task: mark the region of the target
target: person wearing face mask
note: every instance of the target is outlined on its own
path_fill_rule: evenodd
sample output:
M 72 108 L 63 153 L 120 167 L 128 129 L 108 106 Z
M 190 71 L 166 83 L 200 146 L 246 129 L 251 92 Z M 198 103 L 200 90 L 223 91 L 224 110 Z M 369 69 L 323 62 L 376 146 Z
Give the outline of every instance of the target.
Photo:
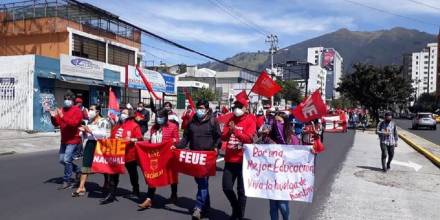
M 147 137 L 149 137 L 149 143 L 162 143 L 163 141 L 172 140 L 173 144 L 172 148 L 176 148 L 174 147 L 179 141 L 179 134 L 178 127 L 173 123 L 168 120 L 168 113 L 169 111 L 163 108 L 157 111 L 156 114 L 155 124 L 151 128 Z M 151 207 L 153 203 L 154 195 L 155 197 L 156 188 L 152 187 L 148 187 L 147 197 L 143 202 L 137 206 L 141 209 L 147 209 Z M 168 202 L 172 203 L 176 203 L 178 198 L 177 193 L 177 183 L 171 185 L 171 195 Z M 177 175 L 177 173 L 173 173 L 173 175 Z M 177 177 L 174 178 L 177 179 Z
M 91 105 L 88 111 L 88 115 L 89 121 L 88 125 L 83 125 L 80 129 L 83 133 L 87 141 L 84 148 L 83 161 L 81 172 L 80 184 L 76 191 L 72 193 L 72 197 L 77 197 L 84 196 L 86 191 L 85 185 L 88 175 L 91 174 L 91 168 L 93 160 L 95 148 L 98 141 L 96 140 L 106 138 L 107 134 L 107 130 L 109 127 L 109 123 L 106 119 L 102 117 L 101 112 L 101 107 L 97 105 Z
M 50 111 L 52 124 L 57 127 L 58 126 L 60 127 L 61 135 L 61 143 L 59 153 L 59 159 L 60 163 L 64 166 L 64 170 L 63 183 L 58 189 L 64 189 L 71 188 L 72 184 L 71 177 L 74 171 L 78 180 L 80 173 L 80 168 L 73 162 L 75 154 L 79 151 L 79 147 L 82 140 L 79 134 L 80 133 L 79 128 L 83 119 L 83 115 L 79 107 L 73 105 L 74 103 L 75 96 L 72 91 L 68 91 L 64 96 L 64 101 L 62 109 L 57 109 L 54 111 Z
M 146 108 L 145 110 L 144 104 L 143 102 L 139 102 L 135 113 L 136 116 L 135 117 L 136 122 L 138 123 L 141 128 L 142 134 L 143 136 L 148 130 L 148 124 L 150 120 L 150 114 L 148 110 Z
M 234 116 L 229 123 L 225 125 L 222 134 L 222 140 L 227 142 L 225 154 L 225 163 L 222 181 L 222 188 L 232 207 L 232 214 L 231 219 L 243 219 L 245 211 L 246 201 L 242 172 L 243 152 L 243 145 L 253 143 L 253 138 L 256 132 L 256 123 L 253 116 L 246 113 L 249 100 L 243 99 L 239 99 L 234 102 L 233 112 Z M 237 194 L 234 192 L 233 187 L 237 180 Z
M 261 110 L 263 109 L 259 110 L 256 116 L 256 128 L 258 132 L 262 126 L 263 126 L 265 122 L 265 118 L 263 110 Z
M 196 151 L 217 151 L 221 146 L 221 132 L 219 124 L 216 118 L 209 107 L 209 102 L 205 100 L 199 100 L 197 103 L 197 110 L 194 118 L 188 125 L 187 129 L 185 130 L 182 138 L 177 147 L 180 148 L 185 148 L 189 143 L 189 149 Z M 210 208 L 209 183 L 209 177 L 202 177 L 194 179 L 198 187 L 195 206 L 193 210 L 193 219 L 201 219 L 202 214 L 207 214 Z
M 386 171 L 390 169 L 390 165 L 392 160 L 394 156 L 394 148 L 397 147 L 398 139 L 398 137 L 397 128 L 395 124 L 392 120 L 392 116 L 391 112 L 387 112 L 386 111 L 384 120 L 380 122 L 379 123 L 377 127 L 376 132 L 378 135 L 380 140 L 381 156 L 382 168 L 383 172 L 388 172 Z M 387 152 L 388 154 L 388 162 L 387 159 Z
M 134 121 L 135 115 L 133 109 L 124 108 L 121 111 L 118 122 L 112 129 L 110 138 L 114 138 L 123 139 L 127 142 L 126 146 L 125 155 L 125 165 L 129 175 L 132 187 L 132 191 L 129 197 L 134 198 L 139 198 L 139 188 L 137 166 L 137 155 L 135 147 L 135 142 L 142 140 L 142 135 L 141 130 L 138 124 Z M 109 181 L 109 193 L 105 198 L 100 201 L 101 204 L 107 204 L 112 202 L 116 200 L 116 192 L 119 181 L 119 174 L 112 174 L 107 177 Z

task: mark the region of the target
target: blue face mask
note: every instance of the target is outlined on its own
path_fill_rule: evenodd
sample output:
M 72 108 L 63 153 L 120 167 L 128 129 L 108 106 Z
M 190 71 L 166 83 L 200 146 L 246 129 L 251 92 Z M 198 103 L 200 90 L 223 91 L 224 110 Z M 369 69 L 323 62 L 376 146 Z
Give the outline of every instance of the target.
M 157 124 L 162 125 L 165 123 L 165 118 L 163 117 L 157 117 L 156 120 Z
M 197 109 L 196 114 L 199 119 L 201 119 L 205 116 L 206 112 L 206 110 L 204 109 Z

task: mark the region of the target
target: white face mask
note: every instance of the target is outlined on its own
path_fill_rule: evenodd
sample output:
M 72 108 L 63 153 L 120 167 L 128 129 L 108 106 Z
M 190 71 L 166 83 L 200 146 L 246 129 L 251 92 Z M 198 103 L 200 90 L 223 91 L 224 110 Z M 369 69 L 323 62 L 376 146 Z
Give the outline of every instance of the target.
M 88 114 L 89 119 L 94 119 L 96 116 L 96 111 L 92 110 L 90 110 L 89 109 Z
M 124 121 L 129 117 L 128 114 L 122 113 L 120 116 L 120 120 L 123 121 Z
M 234 111 L 234 115 L 237 117 L 239 117 L 243 115 L 244 113 L 244 111 L 243 110 L 239 108 L 235 108 Z
M 143 109 L 143 107 L 137 107 L 138 112 L 139 111 L 142 111 Z

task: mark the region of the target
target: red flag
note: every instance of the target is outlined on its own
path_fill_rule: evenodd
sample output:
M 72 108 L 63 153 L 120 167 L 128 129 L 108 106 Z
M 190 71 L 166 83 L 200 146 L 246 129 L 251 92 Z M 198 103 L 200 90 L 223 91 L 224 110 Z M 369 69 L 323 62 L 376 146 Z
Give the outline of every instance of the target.
M 112 109 L 118 111 L 119 109 L 119 103 L 115 93 L 114 94 L 114 90 L 113 92 L 110 86 L 109 91 L 109 98 L 108 109 Z
M 173 154 L 170 148 L 173 142 L 167 142 L 159 144 L 153 144 L 146 141 L 141 141 L 136 143 L 136 149 L 140 166 L 143 172 L 144 178 L 148 186 L 153 187 L 157 187 L 169 185 L 178 182 L 178 177 L 177 173 L 172 168 L 172 162 Z
M 233 117 L 235 115 L 231 112 L 225 114 L 218 116 L 220 117 L 217 117 L 218 122 L 224 124 L 228 123 Z
M 251 91 L 259 95 L 269 98 L 273 96 L 281 90 L 282 88 L 273 80 L 271 78 L 265 71 L 263 71 L 258 78 L 253 87 Z
M 192 176 L 196 177 L 200 177 L 215 176 L 216 174 L 216 163 L 217 153 L 214 151 L 196 151 L 176 149 L 173 153 L 174 153 L 173 166 L 176 171 Z
M 186 99 L 189 101 L 189 105 L 191 105 L 191 109 L 195 112 L 196 107 L 191 96 L 188 91 L 187 88 L 184 88 L 184 91 Z
M 150 94 L 152 94 L 156 100 L 161 100 L 161 99 L 154 91 L 151 85 L 148 81 L 147 79 L 141 70 L 138 65 L 136 65 L 136 69 L 141 77 Z
M 126 142 L 121 139 L 102 139 L 97 142 L 95 150 L 94 155 L 92 166 L 92 171 L 96 173 L 115 174 L 121 174 L 125 173 L 125 154 Z
M 302 122 L 306 122 L 321 118 L 322 117 L 326 114 L 326 110 L 327 108 L 320 94 L 319 90 L 317 90 L 299 104 L 292 112 L 296 119 Z

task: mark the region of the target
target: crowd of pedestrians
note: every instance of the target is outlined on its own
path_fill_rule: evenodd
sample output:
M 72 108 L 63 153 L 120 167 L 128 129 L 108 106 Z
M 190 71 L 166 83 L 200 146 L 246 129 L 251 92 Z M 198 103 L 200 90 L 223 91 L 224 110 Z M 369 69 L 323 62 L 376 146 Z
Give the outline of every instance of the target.
M 250 112 L 249 103 L 247 99 L 239 99 L 234 102 L 230 112 L 227 108 L 218 106 L 213 111 L 208 101 L 198 100 L 195 106 L 189 106 L 182 116 L 182 123 L 180 128 L 179 120 L 170 102 L 165 102 L 162 108 L 157 109 L 154 104 L 149 106 L 154 117 L 154 123 L 150 126 L 150 112 L 141 101 L 134 110 L 130 104 L 120 110 L 117 117 L 104 117 L 100 105 L 91 105 L 88 110 L 82 106 L 82 101 L 71 92 L 67 92 L 64 97 L 63 107 L 51 112 L 51 118 L 54 125 L 59 127 L 61 132 L 61 144 L 59 154 L 60 162 L 64 167 L 63 183 L 58 189 L 69 189 L 76 186 L 76 190 L 72 193 L 72 197 L 80 197 L 85 195 L 87 191 L 85 185 L 87 178 L 92 172 L 91 168 L 97 140 L 105 138 L 116 138 L 123 139 L 127 142 L 125 154 L 125 165 L 132 188 L 131 193 L 125 196 L 140 201 L 139 208 L 146 209 L 152 207 L 156 191 L 155 187 L 148 187 L 147 198 L 141 198 L 138 171 L 139 163 L 135 145 L 136 141 L 147 141 L 151 143 L 161 143 L 166 140 L 172 140 L 171 150 L 187 148 L 196 151 L 224 151 L 224 165 L 222 181 L 222 189 L 232 209 L 231 219 L 243 219 L 246 211 L 246 199 L 243 177 L 243 149 L 245 144 L 268 144 L 297 145 L 304 144 L 311 145 L 321 140 L 323 128 L 318 121 L 303 124 L 296 120 L 289 112 L 272 109 L 256 111 L 256 114 Z M 198 177 L 194 179 L 197 189 L 196 199 L 192 215 L 193 219 L 200 219 L 208 214 L 211 207 L 209 189 L 209 177 Z M 107 204 L 116 200 L 117 190 L 120 174 L 104 175 L 104 182 L 101 189 L 107 194 L 99 203 Z M 280 212 L 284 220 L 289 219 L 289 201 L 269 200 L 270 219 L 277 220 Z M 178 183 L 171 185 L 170 203 L 175 203 L 178 199 Z M 226 114 L 232 114 L 227 123 L 220 123 L 218 118 Z M 82 166 L 75 165 L 75 156 L 82 156 Z M 183 136 L 179 136 L 179 128 L 183 129 Z M 71 179 L 74 173 L 76 178 Z

